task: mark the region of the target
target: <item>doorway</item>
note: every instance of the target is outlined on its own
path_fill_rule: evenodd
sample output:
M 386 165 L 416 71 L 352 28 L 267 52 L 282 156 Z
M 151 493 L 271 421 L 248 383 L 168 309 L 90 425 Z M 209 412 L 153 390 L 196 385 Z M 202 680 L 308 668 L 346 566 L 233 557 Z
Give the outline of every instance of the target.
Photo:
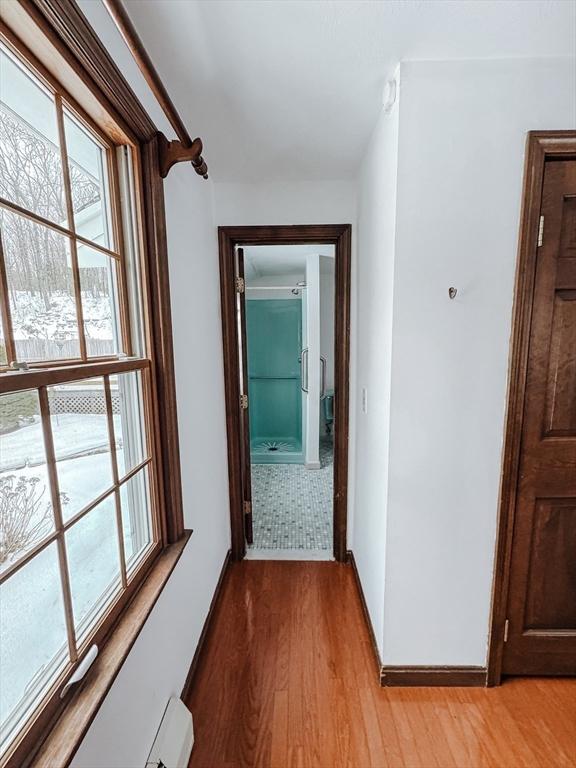
M 508 410 L 505 442 L 492 627 L 488 668 L 488 685 L 499 684 L 502 675 L 574 675 L 576 671 L 576 211 L 576 132 L 533 132 L 528 137 L 523 210 L 512 343 Z
M 351 226 L 347 225 L 306 225 L 269 227 L 219 227 L 219 240 L 232 540 L 232 557 L 237 560 L 245 557 L 248 546 L 272 558 L 278 553 L 294 553 L 294 559 L 346 559 L 346 534 L 348 458 L 348 389 Z

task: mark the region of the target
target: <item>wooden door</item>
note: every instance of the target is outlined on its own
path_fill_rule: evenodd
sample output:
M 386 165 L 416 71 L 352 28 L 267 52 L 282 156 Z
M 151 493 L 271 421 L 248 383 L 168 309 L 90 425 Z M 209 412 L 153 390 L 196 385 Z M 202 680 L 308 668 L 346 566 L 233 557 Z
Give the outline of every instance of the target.
M 512 540 L 511 567 L 502 673 L 519 675 L 576 675 L 576 159 L 550 159 L 545 162 L 538 251 L 533 293 L 516 507 Z
M 243 249 L 239 248 L 236 253 L 237 300 L 238 337 L 240 380 L 240 406 L 241 410 L 240 429 L 241 453 L 241 465 L 244 523 L 245 536 L 248 544 L 253 544 L 253 525 L 251 479 L 250 431 L 249 416 L 248 385 L 248 366 L 246 320 L 244 258 Z

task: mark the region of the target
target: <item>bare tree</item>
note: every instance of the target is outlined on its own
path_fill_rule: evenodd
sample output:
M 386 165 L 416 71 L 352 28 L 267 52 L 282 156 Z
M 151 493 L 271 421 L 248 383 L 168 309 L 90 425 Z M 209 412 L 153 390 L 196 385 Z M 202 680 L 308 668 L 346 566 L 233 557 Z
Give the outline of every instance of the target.
M 66 224 L 66 208 L 60 149 L 42 136 L 6 109 L 0 107 L 0 191 L 2 196 L 58 224 Z M 48 311 L 51 292 L 71 292 L 70 260 L 66 249 L 66 238 L 55 232 L 16 215 L 3 214 L 2 237 L 11 290 L 27 291 L 41 295 Z M 74 211 L 78 213 L 100 199 L 100 184 L 88 172 L 73 163 L 69 163 L 70 177 Z

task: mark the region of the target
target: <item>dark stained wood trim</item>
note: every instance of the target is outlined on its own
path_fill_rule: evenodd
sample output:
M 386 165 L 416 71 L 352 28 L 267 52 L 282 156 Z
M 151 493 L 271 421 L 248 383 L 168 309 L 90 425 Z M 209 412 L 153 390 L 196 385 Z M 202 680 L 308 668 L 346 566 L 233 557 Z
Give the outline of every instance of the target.
M 353 571 L 364 616 L 365 622 L 369 632 L 372 648 L 372 652 L 380 685 L 384 687 L 457 686 L 486 686 L 486 669 L 482 667 L 470 666 L 384 666 L 381 660 L 372 624 L 353 552 L 348 549 L 347 559 Z
M 368 609 L 362 585 L 358 571 L 354 555 L 352 550 L 347 550 L 347 560 L 353 570 L 355 581 L 357 588 L 365 621 L 370 637 L 373 658 L 375 663 L 378 680 L 382 685 L 382 671 L 383 667 L 372 623 Z
M 224 560 L 223 565 L 218 580 L 200 636 L 194 654 L 180 697 L 185 704 L 192 689 L 199 662 L 211 630 L 216 609 L 221 599 L 231 560 L 231 552 L 229 549 Z
M 509 365 L 507 406 L 500 492 L 498 528 L 493 586 L 492 612 L 487 669 L 487 686 L 500 685 L 504 640 L 504 630 L 507 609 L 512 542 L 519 466 L 527 367 L 536 261 L 539 220 L 541 206 L 544 165 L 547 158 L 576 156 L 576 131 L 531 131 L 527 137 L 522 202 Z
M 349 429 L 349 370 L 350 348 L 350 307 L 351 285 L 351 229 L 349 225 L 340 235 L 336 244 L 336 269 L 335 280 L 336 286 L 335 309 L 335 364 L 334 433 L 334 513 L 333 544 L 335 560 L 343 563 L 346 559 L 347 535 Z
M 385 687 L 436 687 L 440 686 L 459 687 L 484 687 L 486 683 L 486 669 L 482 667 L 468 666 L 408 666 L 404 667 L 396 666 L 383 666 L 381 673 L 381 685 Z
M 35 755 L 29 754 L 19 766 L 35 768 L 67 768 L 111 687 L 162 591 L 178 562 L 191 535 L 188 530 L 180 540 L 163 551 L 156 560 L 142 585 L 126 608 L 85 679 L 69 701 L 63 703 L 64 711 L 59 713 L 52 723 L 52 729 Z
M 152 359 L 154 364 L 157 412 L 161 451 L 167 543 L 178 541 L 184 531 L 180 456 L 175 377 L 167 244 L 163 183 L 159 173 L 158 160 L 158 134 L 151 141 L 143 145 L 141 154 L 142 170 L 143 223 L 145 231 L 149 278 L 148 285 L 151 314 L 149 319 L 152 332 Z
M 140 102 L 118 67 L 89 23 L 74 0 L 18 0 L 26 11 L 57 46 L 63 57 L 68 60 L 72 59 L 76 71 L 92 91 L 96 90 L 99 99 L 109 111 L 119 116 L 139 141 L 149 141 L 157 132 L 157 128 Z
M 236 309 L 236 298 L 234 276 L 234 241 L 219 227 L 219 251 L 221 306 L 223 337 L 225 400 L 229 489 L 231 529 L 231 556 L 234 561 L 240 560 L 245 556 L 246 548 L 243 514 L 242 465 L 240 412 L 238 406 L 240 386 L 239 360 L 238 356 L 239 344 L 237 334 Z
M 335 283 L 335 397 L 334 408 L 336 428 L 334 432 L 334 558 L 340 562 L 346 562 L 349 420 L 350 291 L 351 258 L 351 224 L 332 225 L 232 226 L 218 227 L 226 408 L 230 507 L 232 539 L 232 560 L 239 560 L 244 557 L 246 549 L 243 518 L 243 502 L 241 482 L 240 412 L 239 405 L 239 342 L 237 333 L 234 258 L 234 246 L 250 245 L 314 243 L 335 245 L 336 270 Z

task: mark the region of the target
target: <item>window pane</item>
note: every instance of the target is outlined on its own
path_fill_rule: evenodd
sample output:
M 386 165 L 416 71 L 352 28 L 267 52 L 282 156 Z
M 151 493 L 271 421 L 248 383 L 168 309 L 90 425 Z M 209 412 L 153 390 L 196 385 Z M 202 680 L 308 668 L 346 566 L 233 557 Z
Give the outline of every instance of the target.
M 118 375 L 110 378 L 113 411 L 114 417 L 114 428 L 119 479 L 121 478 L 146 458 L 145 441 L 145 431 L 143 419 L 141 372 L 131 372 Z
M 110 445 L 103 378 L 97 378 L 49 387 L 48 393 L 59 486 L 59 490 L 62 495 L 62 517 L 67 520 L 89 504 L 113 485 Z
M 33 705 L 38 702 L 59 673 L 63 670 L 68 661 L 66 628 L 56 544 L 51 544 L 0 586 L 0 667 L 2 671 L 0 690 L 0 727 L 5 743 L 9 741 L 19 726 L 23 725 Z
M 121 350 L 121 338 L 118 305 L 117 276 L 117 265 L 116 260 L 78 242 L 78 257 L 85 336 L 88 356 L 108 356 L 116 354 Z
M 67 238 L 56 232 L 3 209 L 0 213 L 0 227 L 6 267 L 9 297 L 17 358 L 22 361 L 32 361 L 77 358 L 80 354 L 78 328 L 69 243 Z
M 0 396 L 0 572 L 8 567 L 54 530 L 51 499 L 37 391 L 27 390 Z
M 66 208 L 55 106 L 52 96 L 10 56 L 0 49 L 0 192 L 2 196 L 54 222 L 67 226 Z
M 118 539 L 116 519 L 115 495 L 111 494 L 95 508 L 73 525 L 65 535 L 67 551 L 75 626 L 80 640 L 84 637 L 101 615 L 121 587 Z
M 109 224 L 107 190 L 106 157 L 105 151 L 92 137 L 89 132 L 70 115 L 65 113 L 64 122 L 71 183 L 75 231 L 82 236 L 108 248 L 112 247 Z
M 146 467 L 123 484 L 120 489 L 122 518 L 125 554 L 128 572 L 134 568 L 138 561 L 139 555 L 148 547 L 152 540 L 151 531 L 151 519 L 149 495 L 149 483 L 148 468 Z

